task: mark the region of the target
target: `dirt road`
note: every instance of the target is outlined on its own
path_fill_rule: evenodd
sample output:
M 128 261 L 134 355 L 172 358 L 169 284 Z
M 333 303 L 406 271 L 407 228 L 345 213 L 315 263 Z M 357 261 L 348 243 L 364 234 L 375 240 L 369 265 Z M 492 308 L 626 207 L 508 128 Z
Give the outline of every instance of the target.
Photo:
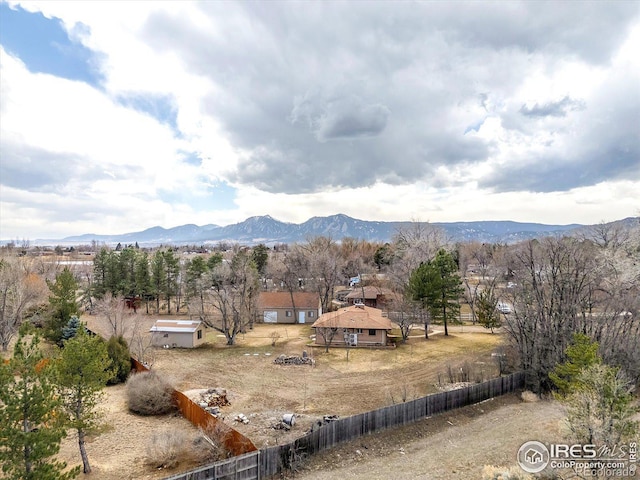
M 484 465 L 515 466 L 517 450 L 525 441 L 536 440 L 547 442 L 556 441 L 561 438 L 562 410 L 559 404 L 549 401 L 523 403 L 517 395 L 509 395 L 418 422 L 410 426 L 364 437 L 308 459 L 295 477 L 300 480 L 354 479 L 359 480 L 383 479 L 406 480 L 422 479 L 429 480 L 479 480 Z

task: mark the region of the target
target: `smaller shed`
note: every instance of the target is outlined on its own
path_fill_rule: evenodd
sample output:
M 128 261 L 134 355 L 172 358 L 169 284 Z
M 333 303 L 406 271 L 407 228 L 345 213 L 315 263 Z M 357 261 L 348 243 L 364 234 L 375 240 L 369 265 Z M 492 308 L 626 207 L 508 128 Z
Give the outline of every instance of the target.
M 194 348 L 205 342 L 204 327 L 201 321 L 195 320 L 157 320 L 150 330 L 152 337 L 152 344 L 155 346 L 178 348 Z

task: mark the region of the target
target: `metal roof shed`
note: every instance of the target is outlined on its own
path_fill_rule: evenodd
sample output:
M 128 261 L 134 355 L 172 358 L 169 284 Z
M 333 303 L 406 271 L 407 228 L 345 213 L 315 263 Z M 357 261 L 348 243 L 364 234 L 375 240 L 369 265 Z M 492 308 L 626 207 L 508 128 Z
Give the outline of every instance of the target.
M 201 321 L 183 320 L 157 320 L 150 330 L 152 337 L 152 344 L 155 346 L 160 346 L 168 348 L 194 348 L 205 342 L 204 327 Z

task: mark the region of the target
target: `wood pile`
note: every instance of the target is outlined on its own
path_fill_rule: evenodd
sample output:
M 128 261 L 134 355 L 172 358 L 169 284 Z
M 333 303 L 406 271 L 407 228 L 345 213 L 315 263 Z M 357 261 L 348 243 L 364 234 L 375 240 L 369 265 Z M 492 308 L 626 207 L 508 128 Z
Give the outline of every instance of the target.
M 274 363 L 282 365 L 314 365 L 314 360 L 308 356 L 304 356 L 290 355 L 281 354 L 281 355 L 277 357 L 274 361 Z
M 227 393 L 226 389 L 220 388 L 211 388 L 200 394 L 200 401 L 198 402 L 203 408 L 212 407 L 221 407 L 226 406 L 231 404 L 227 397 Z

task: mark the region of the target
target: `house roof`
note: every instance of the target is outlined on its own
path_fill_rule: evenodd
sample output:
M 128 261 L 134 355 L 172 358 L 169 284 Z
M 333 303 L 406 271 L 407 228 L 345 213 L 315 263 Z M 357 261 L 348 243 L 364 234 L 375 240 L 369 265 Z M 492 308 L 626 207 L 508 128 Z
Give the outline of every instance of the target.
M 355 287 L 345 298 L 351 299 L 356 298 L 373 299 L 377 299 L 381 295 L 388 295 L 391 293 L 391 289 L 376 286 L 369 285 L 364 287 Z M 363 289 L 364 291 L 364 297 L 363 294 Z
M 277 292 L 260 292 L 258 303 L 260 309 L 277 308 L 293 308 L 291 293 L 286 291 L 281 291 Z M 317 294 L 309 292 L 293 292 L 293 301 L 294 299 L 296 309 L 317 309 L 319 306 L 319 298 Z
M 188 333 L 194 333 L 200 326 L 202 322 L 201 321 L 181 320 L 157 320 L 154 325 L 150 328 L 150 332 L 165 332 Z
M 389 330 L 393 328 L 391 322 L 388 317 L 383 317 L 383 312 L 379 309 L 362 305 L 355 305 L 321 315 L 318 319 L 312 326 L 314 328 L 351 328 L 374 329 L 380 329 Z

